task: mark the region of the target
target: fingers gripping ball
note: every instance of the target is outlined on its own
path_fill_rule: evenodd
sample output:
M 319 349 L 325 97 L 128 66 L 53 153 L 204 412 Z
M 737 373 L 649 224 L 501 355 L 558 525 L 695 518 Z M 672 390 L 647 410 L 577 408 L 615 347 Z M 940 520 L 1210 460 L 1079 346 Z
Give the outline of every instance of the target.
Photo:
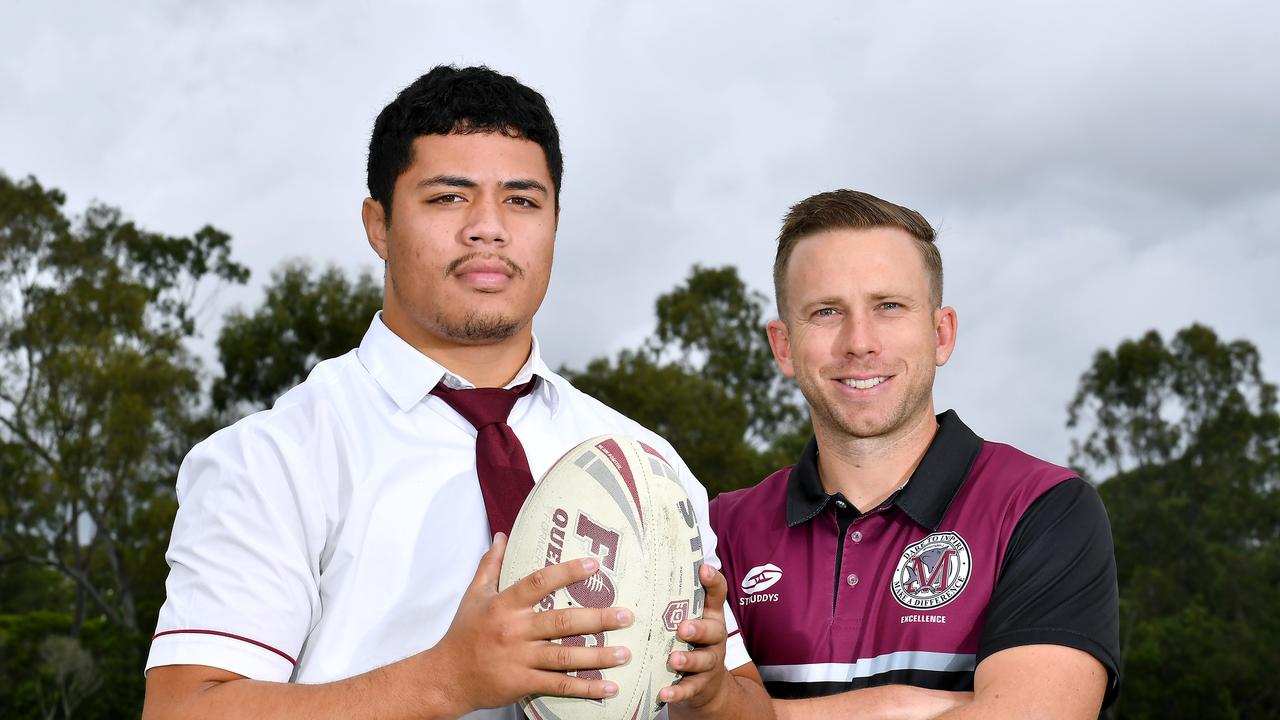
M 705 597 L 697 576 L 704 555 L 694 510 L 675 471 L 658 452 L 634 438 L 614 435 L 594 438 L 575 447 L 557 462 L 535 486 L 514 523 L 498 584 L 501 590 L 542 567 L 581 557 L 595 557 L 600 568 L 591 576 L 543 598 L 537 609 L 626 607 L 634 612 L 635 622 L 627 628 L 564 638 L 561 644 L 576 647 L 625 646 L 632 652 L 628 664 L 603 670 L 582 670 L 572 673 L 581 678 L 615 681 L 620 692 L 604 701 L 535 695 L 521 702 L 527 715 L 536 720 L 566 720 L 651 718 L 662 709 L 657 692 L 680 677 L 666 666 L 670 651 L 691 649 L 675 634 L 682 619 L 701 617 Z

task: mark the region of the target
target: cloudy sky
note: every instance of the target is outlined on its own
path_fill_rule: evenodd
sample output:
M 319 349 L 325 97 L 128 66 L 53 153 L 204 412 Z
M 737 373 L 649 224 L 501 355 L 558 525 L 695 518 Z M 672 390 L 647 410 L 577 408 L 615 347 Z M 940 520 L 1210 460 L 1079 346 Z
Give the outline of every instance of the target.
M 560 124 L 567 165 L 555 276 L 536 325 L 551 363 L 575 365 L 638 343 L 652 329 L 652 300 L 685 277 L 693 264 L 737 266 L 750 285 L 766 293 L 778 221 L 791 202 L 836 186 L 862 189 L 919 210 L 941 228 L 948 302 L 960 312 L 960 347 L 940 376 L 938 405 L 956 408 L 979 433 L 1061 462 L 1069 452 L 1065 407 L 1094 351 L 1155 328 L 1168 335 L 1194 321 L 1259 345 L 1269 380 L 1280 380 L 1280 338 L 1274 280 L 1280 273 L 1280 7 L 1270 2 L 940 2 L 506 2 L 426 3 L 259 2 L 54 3 L 0 0 L 0 171 L 64 189 L 75 211 L 94 199 L 121 207 L 143 226 L 178 235 L 210 222 L 234 235 L 235 255 L 254 269 L 252 284 L 222 293 L 205 326 L 206 367 L 217 370 L 210 347 L 223 311 L 256 303 L 272 269 L 296 257 L 356 270 L 375 266 L 359 222 L 368 134 L 377 111 L 411 80 L 437 63 L 487 63 L 544 92 Z

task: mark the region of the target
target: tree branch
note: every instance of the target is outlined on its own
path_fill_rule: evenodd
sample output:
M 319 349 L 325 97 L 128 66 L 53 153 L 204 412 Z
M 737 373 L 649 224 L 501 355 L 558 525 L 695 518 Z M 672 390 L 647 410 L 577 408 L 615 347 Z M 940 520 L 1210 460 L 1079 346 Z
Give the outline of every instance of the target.
M 61 475 L 61 463 L 33 438 L 25 429 L 8 418 L 0 415 L 0 422 L 10 429 L 25 445 L 48 464 L 50 470 L 56 474 Z M 7 397 L 3 397 L 6 401 L 13 402 Z
M 31 564 L 48 567 L 59 571 L 85 590 L 111 621 L 117 624 L 122 623 L 118 612 L 113 608 L 82 572 L 68 566 L 59 559 L 45 558 L 33 555 L 25 555 L 20 559 Z

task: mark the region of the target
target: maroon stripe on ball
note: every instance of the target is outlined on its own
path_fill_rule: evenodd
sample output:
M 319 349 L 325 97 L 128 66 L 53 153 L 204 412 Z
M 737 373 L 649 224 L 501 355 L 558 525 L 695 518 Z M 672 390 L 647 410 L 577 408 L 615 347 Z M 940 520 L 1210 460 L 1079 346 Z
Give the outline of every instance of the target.
M 607 439 L 596 445 L 597 449 L 609 459 L 622 476 L 625 484 L 629 491 L 635 504 L 641 527 L 645 524 L 637 487 L 633 473 L 622 449 L 617 442 L 611 439 Z
M 670 464 L 663 455 L 650 446 L 643 442 L 638 443 L 645 452 L 661 460 L 665 463 Z

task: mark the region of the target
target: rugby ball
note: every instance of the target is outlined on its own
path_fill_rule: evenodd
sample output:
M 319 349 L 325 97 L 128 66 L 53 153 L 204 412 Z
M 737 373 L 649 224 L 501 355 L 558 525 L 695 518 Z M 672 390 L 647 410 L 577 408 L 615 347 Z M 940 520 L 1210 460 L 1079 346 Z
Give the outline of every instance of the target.
M 581 646 L 627 646 L 631 652 L 629 663 L 610 669 L 577 671 L 573 675 L 616 682 L 619 693 L 603 700 L 531 695 L 520 702 L 527 716 L 535 720 L 626 720 L 653 718 L 663 708 L 657 692 L 681 677 L 667 665 L 670 651 L 690 649 L 675 633 L 681 620 L 702 615 L 705 593 L 697 577 L 703 558 L 702 543 L 693 507 L 676 472 L 656 450 L 631 437 L 610 434 L 585 441 L 566 453 L 536 484 L 515 520 L 503 562 L 499 585 L 501 590 L 544 566 L 584 557 L 595 557 L 601 565 L 594 575 L 544 598 L 535 609 L 627 607 L 636 618 L 630 627 L 589 636 L 565 637 L 560 643 Z

